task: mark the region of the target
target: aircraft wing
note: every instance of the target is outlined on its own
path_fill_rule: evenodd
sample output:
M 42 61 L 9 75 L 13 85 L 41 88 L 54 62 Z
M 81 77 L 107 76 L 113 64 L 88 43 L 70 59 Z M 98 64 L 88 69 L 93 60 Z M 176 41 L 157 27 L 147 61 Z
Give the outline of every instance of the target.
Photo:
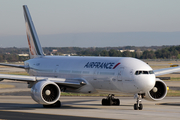
M 10 80 L 20 81 L 24 81 L 27 82 L 25 81 L 30 82 L 35 82 L 37 80 L 36 77 L 32 76 L 28 76 L 18 75 L 14 75 L 4 74 L 0 74 L 0 79 L 3 80 L 5 79 Z
M 153 70 L 156 76 L 158 76 L 166 74 L 170 74 L 171 73 L 180 71 L 180 67 L 169 67 L 171 68 L 167 68 L 161 69 Z
M 19 68 L 24 68 L 25 70 L 25 66 L 21 65 L 9 64 L 0 63 L 1 66 L 6 66 Z
M 0 81 L 5 79 L 10 80 L 20 81 L 29 82 L 37 82 L 43 80 L 51 81 L 54 82 L 60 86 L 63 86 L 73 88 L 77 88 L 75 89 L 82 87 L 82 86 L 87 84 L 86 80 L 81 78 L 70 79 L 60 78 L 43 77 L 33 76 L 29 76 L 17 75 L 1 74 L 0 75 Z

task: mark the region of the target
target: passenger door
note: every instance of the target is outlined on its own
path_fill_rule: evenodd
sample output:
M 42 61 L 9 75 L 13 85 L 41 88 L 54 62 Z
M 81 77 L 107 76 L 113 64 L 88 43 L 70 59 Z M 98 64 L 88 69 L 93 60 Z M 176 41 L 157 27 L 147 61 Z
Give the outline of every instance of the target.
M 118 70 L 117 81 L 118 89 L 123 90 L 123 82 L 124 78 L 123 77 L 124 67 L 120 67 L 119 72 Z

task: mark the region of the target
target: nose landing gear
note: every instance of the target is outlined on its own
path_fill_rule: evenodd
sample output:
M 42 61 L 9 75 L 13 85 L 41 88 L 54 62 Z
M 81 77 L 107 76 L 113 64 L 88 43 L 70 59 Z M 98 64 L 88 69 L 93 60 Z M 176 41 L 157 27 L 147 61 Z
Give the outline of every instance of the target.
M 141 102 L 142 94 L 135 94 L 134 98 L 137 99 L 136 103 L 134 105 L 134 110 L 142 110 L 143 108 L 143 106 Z
M 114 94 L 109 94 L 106 99 L 102 99 L 102 105 L 115 105 L 119 106 L 120 104 L 120 103 L 119 99 L 115 99 L 114 96 Z

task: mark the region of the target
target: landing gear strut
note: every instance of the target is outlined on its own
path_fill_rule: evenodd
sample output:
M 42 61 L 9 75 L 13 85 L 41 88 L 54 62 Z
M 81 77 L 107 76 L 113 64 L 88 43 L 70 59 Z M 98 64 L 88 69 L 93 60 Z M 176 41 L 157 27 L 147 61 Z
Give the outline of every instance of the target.
M 102 105 L 115 105 L 119 106 L 120 104 L 120 100 L 119 99 L 115 99 L 114 96 L 114 94 L 109 94 L 106 99 L 102 99 Z
M 141 101 L 142 95 L 141 94 L 137 94 L 134 96 L 137 100 L 136 103 L 134 105 L 134 110 L 142 110 L 143 108 L 143 104 L 142 106 Z
M 61 106 L 61 102 L 59 100 L 53 104 L 47 105 L 43 105 L 44 108 L 60 108 Z

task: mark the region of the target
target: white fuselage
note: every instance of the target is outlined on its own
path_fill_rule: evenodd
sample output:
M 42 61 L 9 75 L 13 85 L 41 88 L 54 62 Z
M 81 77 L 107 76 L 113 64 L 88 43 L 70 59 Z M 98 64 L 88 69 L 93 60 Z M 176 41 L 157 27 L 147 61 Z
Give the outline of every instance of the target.
M 66 79 L 73 78 L 82 78 L 84 79 L 93 86 L 95 90 L 99 92 L 114 93 L 120 92 L 136 94 L 134 93 L 143 93 L 149 91 L 154 87 L 155 83 L 155 75 L 152 73 L 150 75 L 150 71 L 152 72 L 152 68 L 149 65 L 142 61 L 134 58 L 124 57 L 93 57 L 65 56 L 43 56 L 45 57 L 40 57 L 28 60 L 25 63 L 25 67 L 30 68 L 26 70 L 30 75 L 37 76 L 49 77 L 62 78 L 68 78 Z M 134 74 L 138 72 L 140 74 Z

